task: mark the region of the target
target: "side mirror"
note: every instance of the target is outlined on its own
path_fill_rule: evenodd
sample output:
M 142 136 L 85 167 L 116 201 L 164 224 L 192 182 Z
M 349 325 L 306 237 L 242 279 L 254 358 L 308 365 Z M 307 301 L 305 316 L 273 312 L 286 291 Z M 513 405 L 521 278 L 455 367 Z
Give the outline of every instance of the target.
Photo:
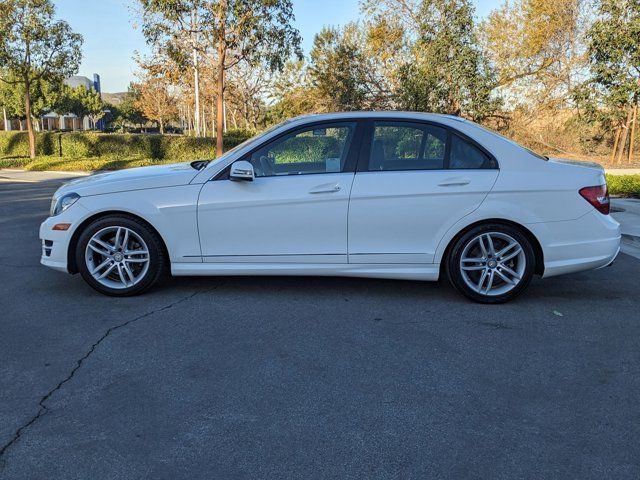
M 234 162 L 231 166 L 230 175 L 230 180 L 235 181 L 253 181 L 255 177 L 254 169 L 252 164 L 247 161 L 242 160 Z

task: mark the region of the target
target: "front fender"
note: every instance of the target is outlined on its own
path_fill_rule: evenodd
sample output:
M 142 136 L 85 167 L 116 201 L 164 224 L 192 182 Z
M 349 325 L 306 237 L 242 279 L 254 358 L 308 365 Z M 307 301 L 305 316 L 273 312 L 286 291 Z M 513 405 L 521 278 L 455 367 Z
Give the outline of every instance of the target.
M 89 218 L 110 213 L 125 213 L 140 217 L 151 225 L 159 233 L 166 245 L 171 263 L 192 262 L 201 256 L 197 225 L 197 198 L 201 185 L 184 185 L 173 187 L 122 192 L 83 197 L 78 201 L 85 211 L 82 217 L 75 222 L 74 230 Z

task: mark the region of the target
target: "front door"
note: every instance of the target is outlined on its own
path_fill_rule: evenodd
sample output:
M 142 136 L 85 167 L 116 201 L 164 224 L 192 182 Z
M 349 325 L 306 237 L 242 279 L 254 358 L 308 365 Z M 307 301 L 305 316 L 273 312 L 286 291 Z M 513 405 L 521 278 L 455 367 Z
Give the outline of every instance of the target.
M 354 155 L 351 151 L 357 125 L 354 121 L 311 125 L 286 133 L 254 150 L 246 159 L 252 163 L 256 177 L 253 182 L 239 182 L 223 178 L 206 183 L 201 192 L 198 204 L 198 224 L 203 258 L 205 262 L 235 263 L 347 263 L 347 217 L 350 191 L 354 176 Z

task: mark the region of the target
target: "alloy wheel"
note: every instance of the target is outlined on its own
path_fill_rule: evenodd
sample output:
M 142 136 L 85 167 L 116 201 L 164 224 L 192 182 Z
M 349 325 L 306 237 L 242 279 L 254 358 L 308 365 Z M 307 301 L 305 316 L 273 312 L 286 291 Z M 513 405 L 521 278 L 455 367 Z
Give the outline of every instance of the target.
M 466 285 L 478 294 L 489 296 L 496 296 L 504 294 L 516 288 L 523 279 L 526 266 L 526 256 L 524 250 L 518 241 L 509 235 L 499 232 L 488 232 L 479 235 L 471 239 L 465 246 L 462 253 L 459 266 L 461 275 Z
M 85 260 L 88 272 L 99 283 L 107 287 L 115 289 L 122 289 L 129 288 L 139 283 L 148 272 L 150 263 L 150 254 L 147 245 L 140 235 L 131 229 L 123 226 L 110 226 L 100 230 L 93 235 L 87 244 L 85 252 Z

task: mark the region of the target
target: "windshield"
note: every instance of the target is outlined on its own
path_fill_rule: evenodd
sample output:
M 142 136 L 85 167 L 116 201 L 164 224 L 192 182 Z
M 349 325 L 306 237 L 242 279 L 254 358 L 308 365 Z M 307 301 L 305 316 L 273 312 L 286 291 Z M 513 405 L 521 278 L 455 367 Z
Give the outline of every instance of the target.
M 293 119 L 288 119 L 269 128 L 260 133 L 255 136 L 248 139 L 227 151 L 221 156 L 211 161 L 211 164 L 216 164 L 221 161 L 225 159 L 230 155 L 241 149 L 246 147 L 256 142 L 262 138 L 270 133 L 291 122 Z

